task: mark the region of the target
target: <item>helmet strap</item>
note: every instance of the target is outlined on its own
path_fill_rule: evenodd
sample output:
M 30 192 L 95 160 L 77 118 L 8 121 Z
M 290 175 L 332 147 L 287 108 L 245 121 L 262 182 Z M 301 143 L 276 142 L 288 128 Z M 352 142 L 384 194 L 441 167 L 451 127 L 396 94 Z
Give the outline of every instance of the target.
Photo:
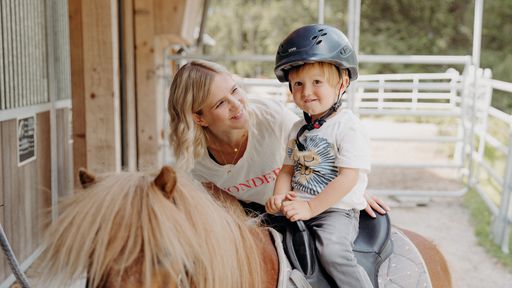
M 330 116 L 338 110 L 342 103 L 341 99 L 345 92 L 343 94 L 338 96 L 336 102 L 319 118 L 313 121 L 311 115 L 303 111 L 304 118 L 306 122 L 299 130 L 297 133 L 295 142 L 299 151 L 305 151 L 305 147 L 303 143 L 300 142 L 300 137 L 306 130 L 310 131 L 314 129 L 319 129 L 327 120 Z

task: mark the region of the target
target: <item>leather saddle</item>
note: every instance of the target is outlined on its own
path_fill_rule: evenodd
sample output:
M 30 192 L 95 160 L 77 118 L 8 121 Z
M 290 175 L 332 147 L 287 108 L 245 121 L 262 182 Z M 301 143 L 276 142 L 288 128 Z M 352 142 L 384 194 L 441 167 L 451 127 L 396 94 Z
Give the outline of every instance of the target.
M 365 269 L 374 287 L 378 288 L 378 271 L 381 264 L 393 253 L 393 246 L 390 236 L 390 230 L 391 226 L 389 216 L 377 214 L 376 218 L 370 217 L 366 212 L 362 211 L 360 216 L 359 225 L 359 233 L 355 241 L 353 250 L 359 265 Z M 317 256 L 313 236 L 302 221 L 295 221 L 287 225 L 284 237 L 284 243 L 285 251 L 292 267 L 302 272 L 311 286 L 316 288 L 333 287 L 338 287 L 330 276 L 323 270 Z

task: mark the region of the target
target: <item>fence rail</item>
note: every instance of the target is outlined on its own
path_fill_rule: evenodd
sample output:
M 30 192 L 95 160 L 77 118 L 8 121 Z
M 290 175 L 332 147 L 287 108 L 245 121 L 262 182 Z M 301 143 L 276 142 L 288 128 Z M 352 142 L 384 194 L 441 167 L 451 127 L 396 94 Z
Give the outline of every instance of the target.
M 480 118 L 477 118 L 475 133 L 478 143 L 477 149 L 471 151 L 475 165 L 475 172 L 469 182 L 476 189 L 490 209 L 494 217 L 491 230 L 493 238 L 505 253 L 509 253 L 510 229 L 512 222 L 512 204 L 511 200 L 512 186 L 512 116 L 489 105 L 486 107 L 480 107 Z M 484 88 L 484 93 L 488 93 L 489 103 L 491 102 L 493 91 L 499 91 L 507 93 L 512 93 L 512 83 L 491 79 L 482 79 L 480 83 Z M 486 155 L 486 148 L 489 147 L 494 151 L 491 155 Z M 506 127 L 507 131 L 503 131 L 498 127 Z

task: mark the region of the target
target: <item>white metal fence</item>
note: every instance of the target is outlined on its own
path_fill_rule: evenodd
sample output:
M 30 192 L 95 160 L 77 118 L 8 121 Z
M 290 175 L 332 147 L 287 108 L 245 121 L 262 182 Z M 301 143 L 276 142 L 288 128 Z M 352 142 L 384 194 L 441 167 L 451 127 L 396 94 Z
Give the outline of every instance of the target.
M 469 187 L 475 188 L 482 197 L 494 216 L 492 233 L 494 238 L 504 252 L 508 253 L 508 247 L 512 214 L 511 192 L 512 188 L 512 123 L 512 116 L 491 106 L 492 90 L 498 90 L 512 93 L 512 84 L 491 79 L 491 74 L 489 69 L 475 71 L 473 67 L 467 65 L 462 74 L 452 68 L 443 73 L 422 73 L 363 75 L 353 84 L 351 96 L 344 103 L 345 107 L 351 109 L 362 117 L 369 116 L 392 116 L 437 117 L 451 118 L 457 127 L 456 135 L 416 138 L 411 138 L 406 135 L 396 138 L 372 138 L 372 141 L 395 141 L 453 143 L 454 150 L 452 159 L 446 163 L 375 163 L 371 166 L 410 168 L 446 168 L 458 170 L 462 182 L 464 176 L 471 175 L 471 180 L 461 190 L 427 191 L 418 190 L 382 189 L 371 190 L 374 194 L 401 196 L 458 197 L 466 193 Z M 242 84 L 253 94 L 289 102 L 288 86 L 271 79 L 256 79 L 244 78 Z M 487 161 L 484 153 L 487 146 L 502 156 L 492 162 Z M 481 183 L 483 171 L 486 173 L 486 177 L 491 178 L 497 188 L 492 191 Z M 508 127 L 506 132 L 496 122 L 501 122 L 503 127 Z M 493 119 L 493 125 L 489 125 L 489 119 Z
M 494 90 L 505 92 L 507 96 L 512 96 L 512 83 L 495 80 L 490 78 L 490 71 L 486 71 L 483 78 L 478 79 L 479 95 L 482 100 L 486 101 L 488 105 L 482 105 L 477 102 L 474 108 L 474 128 L 476 145 L 471 151 L 474 162 L 473 166 L 474 172 L 471 176 L 470 185 L 475 188 L 484 200 L 494 216 L 491 232 L 495 242 L 501 246 L 502 251 L 509 253 L 510 224 L 512 224 L 512 202 L 511 198 L 512 188 L 512 116 L 490 105 Z
M 344 100 L 343 106 L 350 109 L 362 117 L 369 116 L 399 116 L 422 117 L 451 117 L 458 127 L 458 133 L 454 136 L 440 136 L 433 138 L 416 138 L 403 135 L 394 138 L 390 137 L 380 138 L 372 137 L 371 141 L 401 142 L 405 141 L 409 142 L 440 143 L 455 143 L 454 147 L 463 147 L 470 126 L 463 126 L 463 120 L 465 111 L 462 93 L 464 89 L 464 77 L 452 68 L 444 73 L 379 74 L 373 75 L 360 75 L 359 79 L 351 85 L 351 91 L 348 98 Z M 285 102 L 289 100 L 288 86 L 271 79 L 244 79 L 243 84 L 252 94 L 275 98 Z M 453 159 L 445 163 L 416 163 L 404 162 L 382 163 L 372 163 L 373 167 L 428 168 L 437 168 L 464 169 L 464 158 L 460 148 L 456 148 Z M 417 196 L 460 196 L 468 189 L 464 189 L 455 191 L 432 191 L 385 189 L 372 190 L 373 193 L 384 195 Z

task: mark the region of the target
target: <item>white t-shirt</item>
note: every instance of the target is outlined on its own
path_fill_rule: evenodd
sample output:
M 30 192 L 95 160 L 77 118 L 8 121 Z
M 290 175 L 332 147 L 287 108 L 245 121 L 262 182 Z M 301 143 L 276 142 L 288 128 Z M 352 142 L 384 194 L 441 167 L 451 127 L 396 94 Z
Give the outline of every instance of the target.
M 294 166 L 294 174 L 292 178 L 292 186 L 300 198 L 307 200 L 311 199 L 323 191 L 327 184 L 338 176 L 338 167 L 353 168 L 359 169 L 358 181 L 350 192 L 332 207 L 344 209 L 362 209 L 366 207 L 366 202 L 364 194 L 368 181 L 367 175 L 370 171 L 370 151 L 368 138 L 360 121 L 350 110 L 341 110 L 327 120 L 320 128 L 304 132 L 300 138 L 301 143 L 305 145 L 305 151 L 299 151 L 295 141 L 298 131 L 306 122 L 302 120 L 297 121 L 292 128 L 288 138 L 287 152 L 285 156 L 284 164 Z
M 273 193 L 274 183 L 281 168 L 286 148 L 286 140 L 292 124 L 298 120 L 298 116 L 294 114 L 287 108 L 279 102 L 271 99 L 249 98 L 248 110 L 252 119 L 249 130 L 247 147 L 241 159 L 234 165 L 219 165 L 206 153 L 201 158 L 196 160 L 192 173 L 195 179 L 201 182 L 211 182 L 238 199 L 247 202 L 256 202 L 264 205 L 267 200 Z

